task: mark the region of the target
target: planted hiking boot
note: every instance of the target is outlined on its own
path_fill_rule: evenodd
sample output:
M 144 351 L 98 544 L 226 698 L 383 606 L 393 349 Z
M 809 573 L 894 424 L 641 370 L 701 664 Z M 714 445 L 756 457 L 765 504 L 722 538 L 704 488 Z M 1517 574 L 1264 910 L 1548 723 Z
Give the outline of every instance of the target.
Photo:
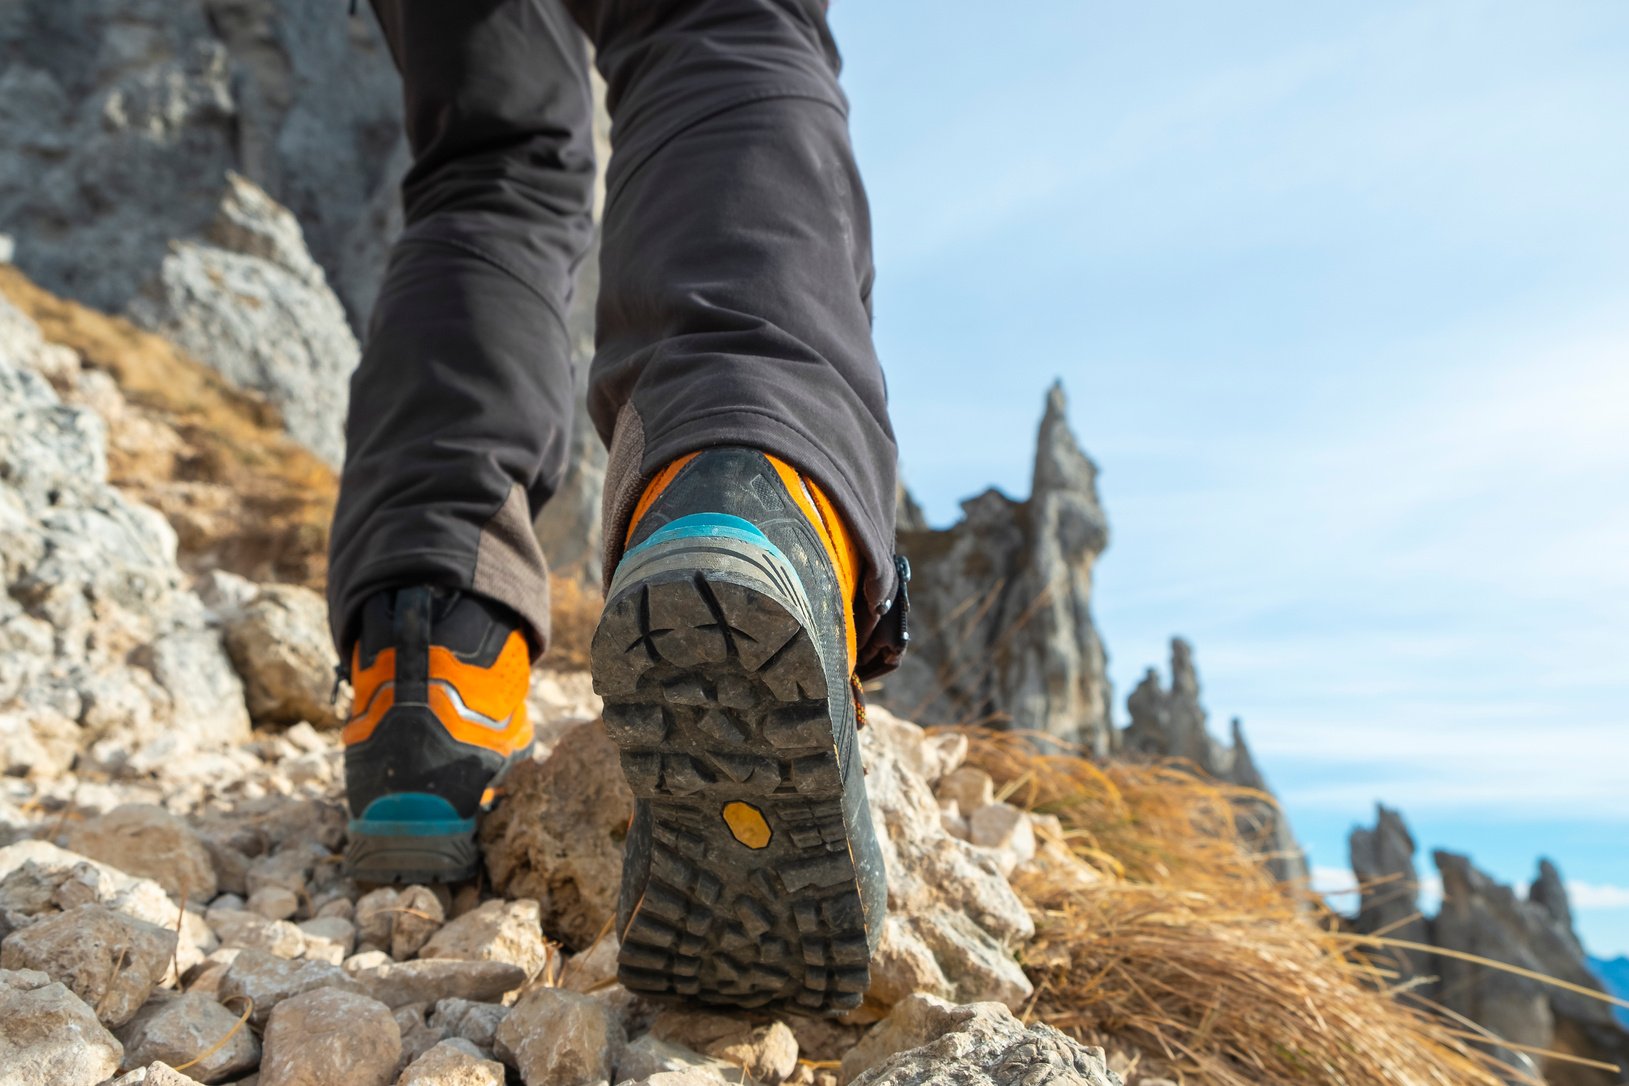
M 869 983 L 869 959 L 880 935 L 886 900 L 884 868 L 867 804 L 856 735 L 858 708 L 851 673 L 856 650 L 851 608 L 858 571 L 857 552 L 830 501 L 795 469 L 751 449 L 721 448 L 680 458 L 653 480 L 638 505 L 591 650 L 595 689 L 605 698 L 604 719 L 637 802 L 626 846 L 620 910 L 620 982 L 633 991 L 743 1007 L 783 1006 L 811 1013 L 857 1007 Z
M 419 586 L 378 593 L 364 607 L 360 637 L 348 663 L 355 693 L 352 714 L 342 734 L 349 814 L 348 874 L 363 882 L 451 882 L 473 877 L 478 867 L 475 833 L 477 812 L 492 800 L 495 781 L 531 745 L 533 730 L 525 708 L 530 672 L 529 646 L 517 619 L 505 609 L 478 596 Z

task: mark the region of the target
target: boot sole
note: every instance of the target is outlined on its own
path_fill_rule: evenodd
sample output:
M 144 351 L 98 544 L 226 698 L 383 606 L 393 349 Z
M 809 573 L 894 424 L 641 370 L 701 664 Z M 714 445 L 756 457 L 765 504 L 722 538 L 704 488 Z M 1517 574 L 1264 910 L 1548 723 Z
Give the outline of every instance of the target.
M 345 854 L 345 872 L 357 882 L 383 884 L 417 884 L 462 882 L 474 878 L 479 868 L 479 854 L 474 833 L 419 835 L 357 832 L 353 829 Z
M 620 983 L 639 993 L 738 1007 L 784 1007 L 810 1014 L 858 1007 L 869 984 L 870 939 L 861 890 L 862 876 L 877 894 L 882 872 L 864 796 L 847 687 L 833 692 L 812 630 L 809 606 L 789 565 L 778 553 L 733 539 L 664 542 L 624 561 L 592 644 L 592 666 L 609 736 L 620 748 L 622 768 L 637 799 L 649 802 L 649 841 L 629 841 L 623 880 L 644 890 L 624 912 L 619 963 Z M 853 844 L 858 839 L 865 853 L 857 864 Z

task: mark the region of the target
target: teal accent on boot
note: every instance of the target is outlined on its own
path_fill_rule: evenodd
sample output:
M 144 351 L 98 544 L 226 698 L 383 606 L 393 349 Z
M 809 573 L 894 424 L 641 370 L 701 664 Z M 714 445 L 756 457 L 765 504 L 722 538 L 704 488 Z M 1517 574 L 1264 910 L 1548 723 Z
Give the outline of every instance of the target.
M 788 561 L 783 553 L 757 526 L 742 518 L 722 513 L 697 513 L 681 517 L 660 528 L 644 541 L 624 553 L 624 560 L 663 542 L 693 539 L 730 539 L 750 543 L 768 550 L 783 561 Z
M 476 826 L 475 818 L 460 818 L 452 804 L 442 797 L 426 793 L 398 793 L 380 797 L 368 805 L 361 818 L 349 821 L 349 831 L 352 836 L 392 836 L 421 837 L 474 833 Z

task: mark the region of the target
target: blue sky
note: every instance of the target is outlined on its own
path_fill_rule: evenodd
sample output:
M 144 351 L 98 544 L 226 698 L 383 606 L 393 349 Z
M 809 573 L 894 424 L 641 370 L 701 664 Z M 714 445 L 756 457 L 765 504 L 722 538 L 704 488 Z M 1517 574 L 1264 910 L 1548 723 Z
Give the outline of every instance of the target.
M 953 520 L 960 499 L 990 484 L 1023 495 L 1045 386 L 1063 378 L 1076 431 L 1098 464 L 1114 539 L 1099 568 L 1097 607 L 1120 703 L 1146 666 L 1164 663 L 1171 633 L 1193 640 L 1214 723 L 1237 714 L 1318 867 L 1345 866 L 1345 834 L 1382 800 L 1403 810 L 1423 848 L 1463 850 L 1505 881 L 1526 880 L 1544 853 L 1573 881 L 1585 943 L 1601 955 L 1629 952 L 1629 4 L 1451 2 L 1106 4 L 1095 0 L 1026 0 L 1026 4 L 838 0 L 831 9 L 877 231 L 877 325 L 907 480 L 936 523 Z

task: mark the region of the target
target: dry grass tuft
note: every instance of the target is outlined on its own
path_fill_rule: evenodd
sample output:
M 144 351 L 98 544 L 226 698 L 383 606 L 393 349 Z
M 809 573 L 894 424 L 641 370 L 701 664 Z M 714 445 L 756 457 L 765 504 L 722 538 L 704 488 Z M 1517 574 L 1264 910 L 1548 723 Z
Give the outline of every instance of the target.
M 1237 814 L 1265 802 L 1261 794 L 1204 780 L 1173 763 L 1095 765 L 1073 748 L 1034 735 L 972 731 L 971 762 L 989 771 L 1013 803 L 1058 817 L 1063 835 L 1043 843 L 1040 870 L 1021 874 L 1015 884 L 1037 918 L 1037 939 L 1023 951 L 1024 964 L 1038 990 L 1029 1014 L 1088 1041 L 1142 1052 L 1144 1068 L 1182 1083 L 1237 1086 L 1502 1086 L 1512 1073 L 1441 1018 L 1398 1000 L 1384 968 L 1361 956 L 1322 905 L 1277 883 L 1247 846 Z

